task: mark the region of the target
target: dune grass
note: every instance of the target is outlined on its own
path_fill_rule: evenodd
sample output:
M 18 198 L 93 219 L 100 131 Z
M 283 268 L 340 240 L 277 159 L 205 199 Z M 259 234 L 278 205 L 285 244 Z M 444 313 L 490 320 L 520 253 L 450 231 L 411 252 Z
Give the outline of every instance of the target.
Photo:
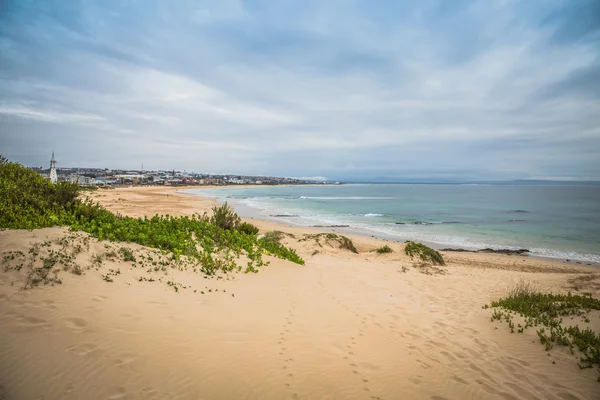
M 483 307 L 492 309 L 491 321 L 505 321 L 508 325 L 512 332 L 523 333 L 527 328 L 536 327 L 540 343 L 544 345 L 547 351 L 558 345 L 568 347 L 574 354 L 576 348 L 581 354 L 579 365 L 581 369 L 597 367 L 600 373 L 600 333 L 596 332 L 589 328 L 579 326 L 590 321 L 589 315 L 592 310 L 600 310 L 600 300 L 588 295 L 559 294 L 542 292 L 532 283 L 522 281 L 509 289 L 506 296 Z M 579 318 L 582 324 L 566 326 L 563 320 L 568 317 Z M 521 316 L 524 322 L 515 324 L 513 320 L 516 315 Z
M 280 243 L 281 241 L 286 235 L 284 232 L 276 230 L 277 231 L 270 231 L 266 232 L 262 238 L 263 242 L 273 242 Z
M 446 265 L 442 255 L 438 251 L 420 243 L 419 242 L 407 241 L 405 247 L 405 254 L 412 259 L 416 257 L 424 262 L 428 262 L 434 265 Z
M 393 249 L 387 245 L 381 247 L 375 250 L 379 254 L 383 254 L 392 253 L 393 251 Z
M 335 242 L 338 248 L 345 249 L 357 254 L 359 253 L 351 239 L 345 236 L 334 233 L 320 233 L 316 234 L 304 234 L 302 238 L 297 241 L 303 241 L 314 240 L 321 248 L 322 246 L 321 239 L 327 244 L 333 247 Z

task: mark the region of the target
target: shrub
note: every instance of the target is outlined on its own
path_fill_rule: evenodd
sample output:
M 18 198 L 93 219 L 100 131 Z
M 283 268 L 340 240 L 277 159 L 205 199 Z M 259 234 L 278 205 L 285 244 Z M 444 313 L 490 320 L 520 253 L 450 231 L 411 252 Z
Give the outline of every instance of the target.
M 77 198 L 79 189 L 77 185 L 66 182 L 52 183 L 35 172 L 16 163 L 8 162 L 3 156 L 0 165 L 0 229 L 34 229 L 58 225 L 67 225 L 73 220 L 75 207 L 80 202 Z
M 387 245 L 384 246 L 377 249 L 376 250 L 377 253 L 380 254 L 392 253 L 394 251 Z
M 236 229 L 241 222 L 241 218 L 233 211 L 233 209 L 226 203 L 220 206 L 216 206 L 212 208 L 213 214 L 209 220 L 211 224 L 215 225 L 221 229 L 230 230 Z
M 435 265 L 446 265 L 442 256 L 438 251 L 431 248 L 427 246 L 417 242 L 407 241 L 405 248 L 405 254 L 412 258 L 416 257 L 425 262 L 429 262 Z
M 264 242 L 274 242 L 278 243 L 285 237 L 285 233 L 281 231 L 270 231 L 265 233 L 265 234 L 261 240 Z
M 332 242 L 337 243 L 339 248 L 350 250 L 352 252 L 358 254 L 358 251 L 354 245 L 351 239 L 345 236 L 334 233 L 319 233 L 317 234 L 306 234 L 298 241 L 305 241 L 310 239 L 314 240 L 318 245 L 322 247 L 320 240 L 324 238 L 326 243 L 332 246 Z
M 258 234 L 259 230 L 257 227 L 250 223 L 246 222 L 242 222 L 242 223 L 238 225 L 236 229 L 239 231 L 249 235 L 254 235 Z

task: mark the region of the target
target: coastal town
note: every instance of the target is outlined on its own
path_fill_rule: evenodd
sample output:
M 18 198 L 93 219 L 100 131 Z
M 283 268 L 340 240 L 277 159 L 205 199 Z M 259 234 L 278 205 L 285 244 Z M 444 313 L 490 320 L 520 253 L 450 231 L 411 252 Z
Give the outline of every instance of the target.
M 209 185 L 213 186 L 226 185 L 291 185 L 314 184 L 331 184 L 340 182 L 331 182 L 282 177 L 252 176 L 243 175 L 198 173 L 174 170 L 125 170 L 121 169 L 66 167 L 57 168 L 53 152 L 49 168 L 37 167 L 31 168 L 42 176 L 47 178 L 54 182 L 61 181 L 66 181 L 85 186 L 145 185 L 160 185 L 169 186 L 192 185 Z

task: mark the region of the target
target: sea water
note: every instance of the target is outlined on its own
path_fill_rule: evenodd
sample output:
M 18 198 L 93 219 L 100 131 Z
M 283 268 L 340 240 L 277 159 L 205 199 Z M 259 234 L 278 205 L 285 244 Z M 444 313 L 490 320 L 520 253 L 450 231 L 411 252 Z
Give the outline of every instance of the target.
M 420 184 L 346 184 L 335 185 L 227 187 L 215 189 L 195 189 L 188 192 L 228 201 L 241 215 L 276 220 L 283 223 L 306 226 L 349 225 L 346 230 L 400 241 L 411 240 L 426 242 L 439 248 L 450 247 L 471 249 L 492 248 L 527 248 L 532 254 L 547 257 L 600 263 L 600 186 L 577 185 L 442 185 Z

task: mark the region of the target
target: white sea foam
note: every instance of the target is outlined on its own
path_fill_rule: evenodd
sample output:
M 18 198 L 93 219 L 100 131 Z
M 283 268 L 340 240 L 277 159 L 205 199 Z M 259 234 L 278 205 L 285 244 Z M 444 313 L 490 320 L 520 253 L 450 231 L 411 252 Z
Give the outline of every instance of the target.
M 500 249 L 508 249 L 529 248 L 532 255 L 563 260 L 569 259 L 574 261 L 600 263 L 600 255 L 548 249 L 519 242 L 515 243 L 499 238 L 487 237 L 483 238 L 478 235 L 468 237 L 462 232 L 454 232 L 441 228 L 442 224 L 459 224 L 459 221 L 431 221 L 407 220 L 397 224 L 380 218 L 386 215 L 377 213 L 335 214 L 322 214 L 297 207 L 289 207 L 289 203 L 281 203 L 282 197 L 250 197 L 231 202 L 257 210 L 262 218 L 268 218 L 272 215 L 278 215 L 277 221 L 300 226 L 323 225 L 350 225 L 346 232 L 354 232 L 366 235 L 372 235 L 389 239 L 403 241 L 408 239 L 424 242 L 439 248 L 447 247 L 474 250 L 485 248 Z M 322 200 L 369 200 L 392 199 L 387 197 L 321 196 L 304 196 L 300 197 L 290 197 L 285 199 Z M 225 200 L 223 194 L 214 196 Z M 295 218 L 285 218 L 284 215 L 293 215 Z
M 298 197 L 301 199 L 312 200 L 390 200 L 394 198 L 392 197 L 363 197 L 351 196 L 345 197 L 325 196 L 302 196 Z

